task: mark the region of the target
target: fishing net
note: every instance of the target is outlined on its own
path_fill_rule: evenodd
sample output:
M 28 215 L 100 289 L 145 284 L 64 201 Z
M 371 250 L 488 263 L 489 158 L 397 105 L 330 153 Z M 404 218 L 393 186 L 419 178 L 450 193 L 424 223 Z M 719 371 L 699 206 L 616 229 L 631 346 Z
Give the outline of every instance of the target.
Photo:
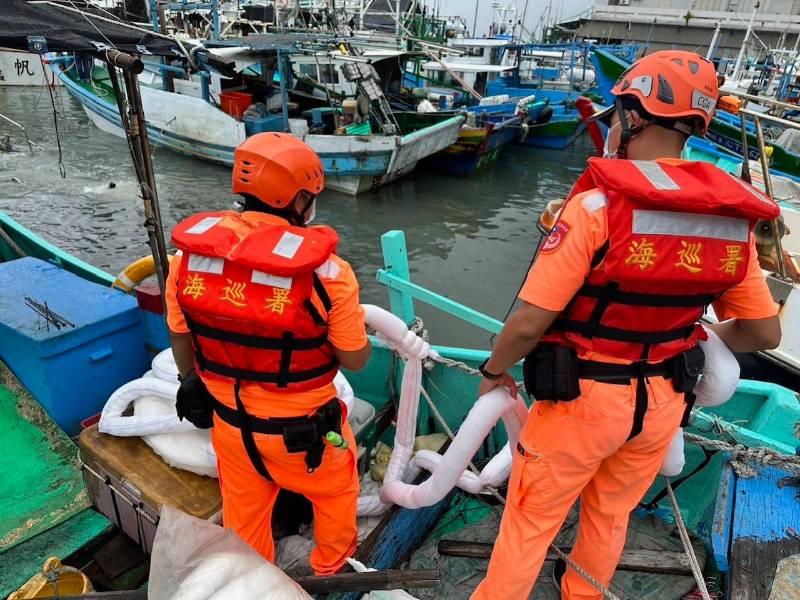
M 467 598 L 485 576 L 488 560 L 439 555 L 437 547 L 440 540 L 449 540 L 494 543 L 499 527 L 501 513 L 498 509 L 472 497 L 459 495 L 425 542 L 411 557 L 409 569 L 439 569 L 442 581 L 437 588 L 408 590 L 420 600 Z M 622 598 L 635 598 L 639 600 L 679 600 L 696 586 L 693 576 L 658 574 L 619 570 L 613 579 L 610 589 Z M 632 515 L 627 535 L 626 550 L 638 549 L 682 552 L 683 548 L 673 526 L 654 517 Z M 550 579 L 554 562 L 546 560 L 530 598 L 536 600 L 560 600 L 560 593 Z M 568 548 L 573 545 L 577 533 L 578 508 L 572 509 L 554 543 L 559 547 Z M 705 563 L 706 553 L 702 542 L 696 541 L 694 547 L 701 565 Z

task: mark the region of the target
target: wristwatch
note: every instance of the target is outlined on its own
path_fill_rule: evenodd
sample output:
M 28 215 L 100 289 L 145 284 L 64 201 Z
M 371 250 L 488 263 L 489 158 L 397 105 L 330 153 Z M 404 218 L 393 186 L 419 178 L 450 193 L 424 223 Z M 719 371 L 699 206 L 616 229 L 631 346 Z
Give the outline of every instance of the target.
M 496 374 L 486 370 L 485 367 L 489 359 L 488 358 L 482 362 L 478 368 L 478 369 L 482 376 L 486 378 L 491 380 L 495 380 L 500 379 L 503 375 L 503 373 Z

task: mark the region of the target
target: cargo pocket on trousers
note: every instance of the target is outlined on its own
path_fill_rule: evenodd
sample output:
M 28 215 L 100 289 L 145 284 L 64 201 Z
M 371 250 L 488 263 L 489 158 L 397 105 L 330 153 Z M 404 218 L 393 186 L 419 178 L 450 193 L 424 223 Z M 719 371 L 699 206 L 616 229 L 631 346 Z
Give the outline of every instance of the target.
M 509 482 L 509 502 L 516 507 L 525 510 L 535 510 L 540 507 L 549 505 L 554 483 L 550 461 L 548 454 L 529 451 L 518 444 L 515 452 L 512 476 Z

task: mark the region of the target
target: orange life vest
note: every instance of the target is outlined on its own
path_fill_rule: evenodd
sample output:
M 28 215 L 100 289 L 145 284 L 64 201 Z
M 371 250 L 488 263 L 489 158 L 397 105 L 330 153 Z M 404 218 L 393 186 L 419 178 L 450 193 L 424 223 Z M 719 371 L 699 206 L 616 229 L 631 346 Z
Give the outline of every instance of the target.
M 333 380 L 338 367 L 333 348 L 328 341 L 326 320 L 310 300 L 316 292 L 326 311 L 330 311 L 330 300 L 315 270 L 324 264 L 335 250 L 338 238 L 334 230 L 326 227 L 303 228 L 290 226 L 248 222 L 236 211 L 198 213 L 182 222 L 173 229 L 172 242 L 184 252 L 177 281 L 177 297 L 193 338 L 198 372 L 204 377 L 229 381 L 255 382 L 272 391 L 304 391 L 322 387 Z
M 777 205 L 758 190 L 711 164 L 696 162 L 669 164 L 646 161 L 589 158 L 587 169 L 571 191 L 568 199 L 581 192 L 599 187 L 598 197 L 584 201 L 608 206 L 608 240 L 595 257 L 585 283 L 542 340 L 572 346 L 580 352 L 592 351 L 631 361 L 643 360 L 660 361 L 676 355 L 694 346 L 705 335 L 698 322 L 707 306 L 727 290 L 742 281 L 747 271 L 750 254 L 749 234 L 758 219 L 774 219 L 780 212 Z M 552 235 L 561 235 L 557 227 Z

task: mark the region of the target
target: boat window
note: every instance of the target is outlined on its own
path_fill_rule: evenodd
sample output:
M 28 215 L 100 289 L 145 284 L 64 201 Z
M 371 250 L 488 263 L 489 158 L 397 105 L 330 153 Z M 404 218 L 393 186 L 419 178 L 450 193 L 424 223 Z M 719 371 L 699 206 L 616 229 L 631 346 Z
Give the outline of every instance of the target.
M 309 77 L 315 80 L 319 79 L 318 78 L 317 71 L 317 64 L 301 63 L 298 65 L 300 73 Z
M 339 73 L 335 66 L 331 65 L 320 65 L 320 81 L 325 84 L 339 84 Z

